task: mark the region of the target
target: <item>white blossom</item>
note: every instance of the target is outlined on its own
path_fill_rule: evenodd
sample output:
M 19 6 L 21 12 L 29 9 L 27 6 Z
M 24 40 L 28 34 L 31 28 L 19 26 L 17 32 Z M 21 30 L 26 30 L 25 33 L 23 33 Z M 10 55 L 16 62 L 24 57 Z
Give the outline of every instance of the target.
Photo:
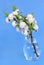
M 16 21 L 13 21 L 12 24 L 13 27 L 17 26 L 16 25 Z
M 33 18 L 33 15 L 32 14 L 28 14 L 27 17 L 28 18 L 26 19 Z
M 26 27 L 26 23 L 21 20 L 20 21 L 20 27 L 21 29 Z
M 28 34 L 28 30 L 29 30 L 27 25 L 26 25 L 23 30 L 23 34 L 27 36 Z
M 24 36 L 25 34 L 27 37 L 28 33 L 27 30 L 24 30 L 23 34 L 24 32 Z
M 20 22 L 20 26 L 22 34 L 26 35 L 27 37 L 28 33 L 28 29 L 29 31 L 28 27 L 25 22 Z
M 11 14 L 13 13 L 9 14 L 8 18 L 11 20 L 13 20 L 13 14 Z
M 8 16 L 6 19 L 7 24 L 8 23 L 10 22 Z
M 18 15 L 19 9 L 15 10 L 12 14 L 14 15 Z
M 28 14 L 26 18 L 29 22 L 29 23 L 33 23 L 35 20 L 35 19 L 32 14 Z
M 26 27 L 24 29 L 24 34 L 27 35 L 28 35 L 29 31 L 27 24 Z
M 26 27 L 24 29 L 28 31 L 29 30 L 27 24 Z

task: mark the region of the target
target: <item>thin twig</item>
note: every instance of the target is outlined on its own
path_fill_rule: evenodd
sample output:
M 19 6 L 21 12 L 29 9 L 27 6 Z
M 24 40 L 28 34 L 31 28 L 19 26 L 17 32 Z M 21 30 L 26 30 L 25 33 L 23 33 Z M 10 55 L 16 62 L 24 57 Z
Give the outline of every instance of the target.
M 31 43 L 34 49 L 34 53 L 35 53 L 38 58 L 39 56 L 37 52 L 35 44 L 33 43 L 33 39 L 32 32 L 30 35 L 31 39 Z

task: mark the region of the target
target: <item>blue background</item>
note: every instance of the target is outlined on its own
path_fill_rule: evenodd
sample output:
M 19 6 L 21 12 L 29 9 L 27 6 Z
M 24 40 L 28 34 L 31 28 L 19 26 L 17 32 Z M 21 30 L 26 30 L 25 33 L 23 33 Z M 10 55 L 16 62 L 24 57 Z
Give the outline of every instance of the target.
M 0 65 L 44 65 L 44 0 L 0 0 Z M 35 62 L 31 61 L 26 61 L 24 56 L 23 53 L 23 49 L 22 51 L 23 46 L 26 42 L 24 38 L 25 38 L 24 35 L 20 34 L 22 33 L 17 32 L 15 28 L 13 28 L 11 24 L 7 24 L 5 20 L 5 16 L 3 12 L 4 11 L 8 11 L 9 13 L 12 12 L 11 6 L 14 5 L 20 9 L 23 13 L 22 14 L 24 15 L 29 13 L 32 12 L 34 13 L 35 17 L 38 22 L 39 27 L 39 31 L 38 32 L 34 32 L 34 34 L 36 38 L 38 43 L 41 50 L 41 54 L 39 59 Z

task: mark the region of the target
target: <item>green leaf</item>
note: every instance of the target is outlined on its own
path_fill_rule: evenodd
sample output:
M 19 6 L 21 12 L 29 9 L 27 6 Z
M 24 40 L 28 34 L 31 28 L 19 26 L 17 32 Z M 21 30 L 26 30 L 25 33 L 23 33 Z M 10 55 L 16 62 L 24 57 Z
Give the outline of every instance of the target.
M 35 23 L 33 22 L 31 26 L 34 27 Z
M 23 21 L 29 26 L 30 26 L 30 24 L 28 20 L 27 20 L 25 16 L 21 16 L 23 17 Z
M 14 6 L 12 6 L 13 11 L 15 11 L 17 8 Z
M 24 16 L 22 16 L 23 21 L 26 23 L 26 17 Z
M 19 15 L 17 15 L 16 18 L 19 22 L 20 20 Z
M 33 27 L 34 27 L 34 23 L 33 23 L 31 24 L 30 24 L 29 28 L 32 32 L 34 30 Z
M 4 13 L 7 18 L 9 14 L 7 13 L 9 12 L 4 12 Z

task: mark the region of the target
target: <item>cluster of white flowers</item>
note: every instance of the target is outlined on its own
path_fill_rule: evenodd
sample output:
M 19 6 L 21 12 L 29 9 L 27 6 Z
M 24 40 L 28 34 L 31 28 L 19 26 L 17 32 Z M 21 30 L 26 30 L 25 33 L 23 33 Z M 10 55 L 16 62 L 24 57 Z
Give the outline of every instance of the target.
M 38 31 L 38 27 L 37 22 L 35 19 L 32 14 L 28 14 L 26 18 L 30 24 L 33 23 L 34 23 L 34 24 L 33 28 Z
M 38 26 L 36 21 L 32 14 L 28 14 L 25 19 L 26 19 L 26 22 L 24 21 L 22 15 L 19 15 L 19 11 L 20 13 L 19 9 L 16 9 L 16 10 L 12 12 L 12 13 L 7 16 L 9 17 L 6 17 L 6 21 L 7 23 L 11 21 L 13 27 L 16 27 L 16 30 L 19 31 L 21 31 L 26 37 L 28 35 L 30 31 L 29 26 L 31 26 L 31 24 L 35 23 L 34 24 L 33 29 L 34 30 L 38 31 Z M 27 21 L 30 25 L 27 25 L 26 23 Z M 18 16 L 19 20 L 17 18 Z
M 6 22 L 9 23 L 10 22 L 14 28 L 15 26 L 17 31 L 21 31 L 21 33 L 25 35 L 25 39 L 30 41 L 30 44 L 31 42 L 34 49 L 36 55 L 38 58 L 38 53 L 37 52 L 34 44 L 32 44 L 36 42 L 34 41 L 33 40 L 32 32 L 34 31 L 38 31 L 38 27 L 37 22 L 33 15 L 34 14 L 27 14 L 26 16 L 22 16 L 20 11 L 19 10 L 18 8 L 17 10 L 15 6 L 16 11 L 15 9 L 12 13 L 8 14 L 7 12 L 5 13 L 7 17 L 6 18 Z M 29 58 L 32 59 L 32 57 Z M 28 46 L 28 48 L 29 48 L 29 47 Z M 26 55 L 26 54 L 25 53 L 25 55 Z M 26 56 L 26 58 L 27 58 L 27 57 Z
M 23 20 L 20 20 L 20 25 L 19 23 L 20 29 L 21 29 L 23 34 L 26 35 L 28 35 L 28 30 L 29 30 L 27 25 L 24 21 L 23 23 Z
M 6 17 L 6 21 L 7 23 L 14 19 L 15 18 L 17 18 L 14 16 L 17 16 L 19 11 L 19 9 L 15 9 L 17 10 L 15 11 L 8 15 L 10 16 Z

